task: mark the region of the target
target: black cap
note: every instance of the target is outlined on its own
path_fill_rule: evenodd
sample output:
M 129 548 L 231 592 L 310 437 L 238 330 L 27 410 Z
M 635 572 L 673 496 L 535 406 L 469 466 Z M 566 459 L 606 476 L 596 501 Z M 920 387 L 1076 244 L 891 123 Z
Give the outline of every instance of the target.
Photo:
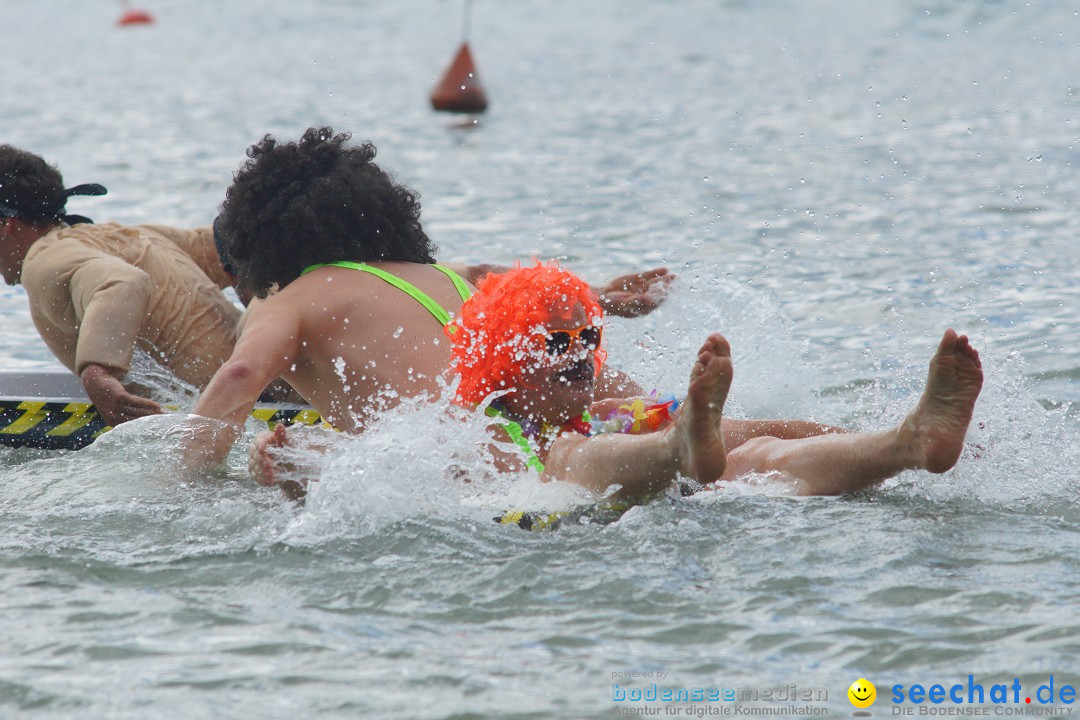
M 68 197 L 79 195 L 86 196 L 99 196 L 107 194 L 107 189 L 99 184 L 92 183 L 79 185 L 64 191 L 64 203 L 54 211 L 44 213 L 48 216 L 62 220 L 71 225 L 82 223 L 94 223 L 89 217 L 73 214 L 65 214 L 66 201 Z M 39 219 L 42 211 L 22 211 L 14 206 L 13 202 L 6 203 L 0 202 L 0 218 L 16 218 L 27 217 L 34 220 Z

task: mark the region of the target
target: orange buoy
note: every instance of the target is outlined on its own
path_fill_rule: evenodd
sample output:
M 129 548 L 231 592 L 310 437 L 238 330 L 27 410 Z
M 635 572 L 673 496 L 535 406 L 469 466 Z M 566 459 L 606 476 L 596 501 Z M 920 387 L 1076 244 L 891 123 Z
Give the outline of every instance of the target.
M 454 60 L 432 93 L 431 102 L 435 110 L 462 113 L 477 113 L 485 111 L 488 105 L 487 97 L 480 82 L 474 62 L 467 42 L 463 42 Z
M 152 24 L 155 20 L 148 12 L 136 9 L 132 9 L 123 13 L 117 22 L 117 26 L 123 26 L 145 24 Z

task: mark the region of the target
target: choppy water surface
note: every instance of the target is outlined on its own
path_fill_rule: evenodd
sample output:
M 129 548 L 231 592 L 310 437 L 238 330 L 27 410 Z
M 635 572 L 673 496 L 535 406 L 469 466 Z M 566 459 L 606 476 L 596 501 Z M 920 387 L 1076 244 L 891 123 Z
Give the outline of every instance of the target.
M 508 505 L 546 507 L 576 503 L 574 491 L 490 475 L 476 449 L 479 429 L 424 409 L 402 408 L 372 434 L 336 446 L 305 508 L 245 482 L 242 451 L 217 476 L 182 483 L 165 463 L 181 429 L 175 417 L 134 424 L 82 452 L 53 455 L 0 448 L 0 717 L 197 717 L 570 718 L 612 715 L 612 672 L 662 670 L 667 687 L 826 687 L 832 713 L 848 715 L 847 686 L 862 675 L 878 685 L 877 715 L 888 714 L 890 685 L 963 681 L 1079 684 L 1077 484 L 1080 372 L 1077 70 L 1080 18 L 1067 4 L 1031 2 L 718 2 L 476 3 L 471 42 L 493 107 L 476 123 L 430 113 L 425 97 L 460 39 L 459 2 L 154 2 L 155 27 L 118 31 L 115 3 L 15 2 L 0 53 L 4 79 L 2 141 L 33 149 L 59 164 L 68 183 L 102 181 L 111 195 L 69 206 L 101 220 L 208 223 L 246 146 L 268 131 L 290 140 L 311 124 L 328 123 L 377 143 L 381 162 L 423 192 L 425 224 L 447 259 L 508 261 L 524 255 L 559 256 L 592 280 L 663 262 L 682 275 L 669 303 L 648 319 L 612 322 L 611 358 L 649 386 L 682 391 L 690 359 L 707 330 L 725 331 L 736 351 L 735 415 L 808 417 L 862 429 L 885 428 L 903 416 L 917 397 L 930 353 L 947 325 L 968 333 L 984 352 L 987 382 L 961 466 L 942 477 L 910 472 L 871 492 L 839 499 L 792 499 L 759 484 L 635 509 L 617 523 L 536 535 L 496 526 L 489 518 Z M 59 368 L 34 332 L 21 288 L 0 289 L 0 353 L 7 368 Z M 474 482 L 462 485 L 451 466 L 468 470 Z

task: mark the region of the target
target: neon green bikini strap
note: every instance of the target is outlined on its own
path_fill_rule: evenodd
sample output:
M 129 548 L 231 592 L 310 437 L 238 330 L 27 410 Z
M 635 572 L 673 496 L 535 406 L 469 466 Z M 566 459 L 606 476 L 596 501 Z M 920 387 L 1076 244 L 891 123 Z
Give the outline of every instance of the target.
M 316 264 L 303 269 L 301 275 L 322 267 L 333 266 L 367 272 L 376 276 L 412 297 L 431 313 L 441 325 L 445 326 L 450 320 L 450 315 L 446 310 L 427 294 L 411 283 L 392 274 L 364 263 L 359 263 L 348 261 L 338 261 L 331 263 Z M 448 276 L 453 282 L 463 300 L 467 299 L 471 294 L 468 287 L 460 277 L 450 269 L 436 264 L 434 266 Z
M 472 293 L 464 279 L 454 271 L 447 267 L 434 263 L 434 267 L 448 276 L 454 285 L 463 301 L 468 300 Z
M 524 434 L 524 430 L 520 424 L 507 418 L 499 411 L 489 406 L 485 411 L 486 416 L 499 418 L 502 422 L 504 428 L 511 439 L 519 448 L 525 456 L 527 467 L 540 473 L 544 472 L 544 466 Z

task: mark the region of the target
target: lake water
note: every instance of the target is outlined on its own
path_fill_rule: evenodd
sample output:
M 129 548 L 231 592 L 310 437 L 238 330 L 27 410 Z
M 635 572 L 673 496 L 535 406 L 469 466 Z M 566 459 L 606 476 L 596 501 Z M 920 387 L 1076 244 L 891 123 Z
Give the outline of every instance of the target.
M 426 98 L 461 40 L 461 2 L 153 1 L 154 27 L 116 29 L 117 3 L 8 0 L 1 54 L 0 140 L 38 152 L 60 167 L 68 184 L 103 182 L 109 196 L 71 201 L 69 210 L 107 221 L 207 224 L 247 147 L 267 132 L 293 140 L 309 125 L 326 124 L 377 144 L 380 162 L 422 192 L 425 226 L 446 260 L 495 261 L 554 256 L 593 281 L 663 263 L 681 276 L 667 304 L 648 318 L 611 321 L 611 359 L 648 386 L 681 392 L 698 342 L 712 330 L 732 340 L 736 369 L 730 412 L 744 417 L 804 417 L 870 431 L 895 424 L 918 398 L 930 354 L 946 326 L 967 333 L 982 352 L 987 379 L 961 465 L 941 476 L 910 472 L 856 497 L 797 499 L 750 480 L 723 492 L 637 507 L 617 523 L 530 534 L 490 522 L 506 506 L 565 507 L 579 496 L 526 478 L 493 478 L 476 453 L 477 427 L 405 406 L 372 433 L 336 447 L 305 507 L 246 482 L 242 448 L 217 475 L 185 483 L 164 468 L 178 431 L 175 417 L 125 427 L 78 454 L 0 450 L 0 717 L 146 717 L 597 718 L 650 706 L 670 716 L 695 717 L 740 703 L 618 702 L 616 688 L 821 689 L 828 713 L 849 715 L 848 685 L 863 676 L 878 686 L 877 716 L 890 715 L 892 685 L 967 683 L 1080 684 L 1080 548 L 1077 467 L 1080 462 L 1080 215 L 1080 18 L 1069 3 L 913 1 L 476 2 L 470 40 L 492 107 L 476 120 L 432 113 Z M 21 287 L 0 289 L 0 356 L 6 369 L 60 369 L 34 331 Z M 449 465 L 467 468 L 475 482 L 462 486 Z M 787 706 L 751 700 L 746 709 Z

